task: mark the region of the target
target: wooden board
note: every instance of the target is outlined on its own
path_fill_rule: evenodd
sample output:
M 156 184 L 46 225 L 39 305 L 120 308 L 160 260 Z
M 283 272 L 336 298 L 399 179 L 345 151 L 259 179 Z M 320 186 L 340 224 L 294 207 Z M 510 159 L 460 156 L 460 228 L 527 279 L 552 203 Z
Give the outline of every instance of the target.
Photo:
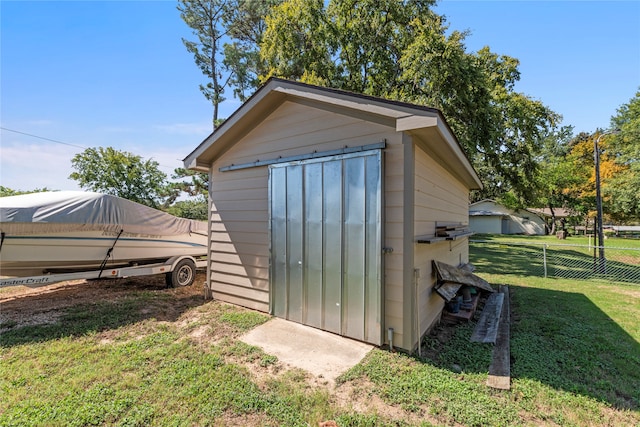
M 462 286 L 461 284 L 457 283 L 443 283 L 434 290 L 446 301 L 448 302 L 455 296 L 457 292 Z
M 500 318 L 500 324 L 498 328 L 498 333 L 495 346 L 493 351 L 492 362 L 489 368 L 489 373 L 486 385 L 493 388 L 510 390 L 510 310 L 509 291 L 507 286 L 501 286 L 500 291 L 504 296 L 503 309 Z
M 493 293 L 488 298 L 485 304 L 482 312 L 470 339 L 471 342 L 491 343 L 495 344 L 497 338 L 504 298 L 504 294 L 500 293 Z
M 473 286 L 491 292 L 495 292 L 488 282 L 476 275 L 464 269 L 456 267 L 434 260 L 433 265 L 437 272 L 439 280 L 442 282 L 457 283 L 464 285 Z

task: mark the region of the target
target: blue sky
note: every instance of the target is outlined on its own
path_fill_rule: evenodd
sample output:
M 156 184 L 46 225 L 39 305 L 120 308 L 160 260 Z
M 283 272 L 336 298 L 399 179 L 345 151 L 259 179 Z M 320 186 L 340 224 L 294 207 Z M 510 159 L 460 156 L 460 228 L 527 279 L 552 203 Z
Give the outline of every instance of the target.
M 109 146 L 158 161 L 167 175 L 210 133 L 212 109 L 197 87 L 205 80 L 182 44 L 181 37 L 193 38 L 180 18 L 174 1 L 47 1 L 35 2 L 2 0 L 0 4 L 0 124 L 0 185 L 22 190 L 46 187 L 57 190 L 78 189 L 75 182 L 67 178 L 72 171 L 70 159 L 87 147 Z M 564 117 L 563 125 L 574 125 L 576 132 L 608 128 L 611 116 L 640 89 L 640 1 L 452 1 L 438 3 L 435 12 L 446 15 L 451 29 L 472 31 L 466 42 L 468 51 L 476 51 L 486 45 L 494 52 L 520 59 L 521 80 L 516 86 L 516 90 L 542 102 Z M 241 105 L 232 97 L 221 106 L 221 117 L 227 117 Z M 35 138 L 14 131 L 40 136 Z

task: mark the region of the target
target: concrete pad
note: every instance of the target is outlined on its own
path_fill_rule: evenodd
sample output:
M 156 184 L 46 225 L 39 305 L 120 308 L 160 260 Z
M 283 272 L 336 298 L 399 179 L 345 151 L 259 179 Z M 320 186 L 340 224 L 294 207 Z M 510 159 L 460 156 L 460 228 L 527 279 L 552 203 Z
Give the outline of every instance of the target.
M 239 339 L 247 344 L 260 347 L 267 353 L 275 356 L 282 362 L 307 371 L 318 377 L 321 377 L 333 382 L 340 375 L 361 361 L 364 356 L 375 347 L 364 343 L 279 318 L 275 318 L 255 328 Z

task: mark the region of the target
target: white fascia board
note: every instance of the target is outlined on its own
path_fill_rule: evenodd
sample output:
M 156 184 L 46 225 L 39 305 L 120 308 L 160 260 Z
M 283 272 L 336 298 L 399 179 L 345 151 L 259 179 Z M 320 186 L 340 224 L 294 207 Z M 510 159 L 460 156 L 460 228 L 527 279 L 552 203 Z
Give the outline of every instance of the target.
M 404 131 L 408 131 L 416 129 L 438 126 L 438 119 L 439 118 L 435 117 L 411 115 L 409 116 L 401 117 L 396 120 L 396 131 L 400 132 Z
M 188 159 L 190 160 L 185 159 L 184 164 L 184 168 L 190 170 L 194 170 L 198 172 L 209 172 L 211 165 L 197 161 L 197 159 Z

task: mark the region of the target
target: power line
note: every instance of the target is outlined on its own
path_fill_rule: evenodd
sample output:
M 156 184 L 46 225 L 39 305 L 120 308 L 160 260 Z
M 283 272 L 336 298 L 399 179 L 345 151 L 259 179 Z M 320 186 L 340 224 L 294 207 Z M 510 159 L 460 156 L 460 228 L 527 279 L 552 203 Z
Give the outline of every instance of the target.
M 0 129 L 11 132 L 31 137 L 48 141 L 64 145 L 82 149 L 85 150 L 89 147 L 86 147 L 61 141 L 32 134 L 16 130 L 3 127 L 0 126 Z M 175 166 L 162 165 L 158 163 L 158 166 L 174 170 Z M 175 159 L 180 161 L 182 159 Z
M 18 131 L 16 130 L 3 127 L 0 127 L 0 129 L 7 131 L 32 137 L 60 144 L 74 147 L 82 149 L 86 149 L 89 147 L 86 147 L 61 141 L 48 138 L 24 132 Z

